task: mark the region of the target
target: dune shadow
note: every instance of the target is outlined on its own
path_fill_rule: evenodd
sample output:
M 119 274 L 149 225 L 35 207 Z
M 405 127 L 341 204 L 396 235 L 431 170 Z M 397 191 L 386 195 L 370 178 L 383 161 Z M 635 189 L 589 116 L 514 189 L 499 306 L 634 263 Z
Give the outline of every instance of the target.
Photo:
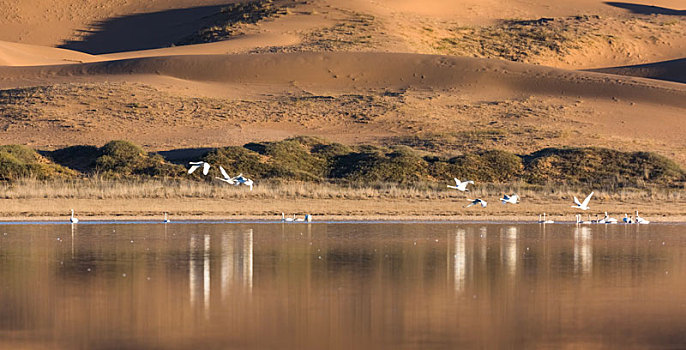
M 624 2 L 605 2 L 605 4 L 611 6 L 620 8 L 628 10 L 636 14 L 642 14 L 651 15 L 655 14 L 675 16 L 686 16 L 686 10 L 677 10 L 656 6 L 636 4 Z
M 82 30 L 78 31 L 83 35 L 80 39 L 65 42 L 58 47 L 78 51 L 92 54 L 101 54 L 168 47 L 186 37 L 195 33 L 211 24 L 211 16 L 219 12 L 225 5 L 215 5 L 162 11 L 158 12 L 146 13 L 112 18 L 95 23 L 92 30 Z

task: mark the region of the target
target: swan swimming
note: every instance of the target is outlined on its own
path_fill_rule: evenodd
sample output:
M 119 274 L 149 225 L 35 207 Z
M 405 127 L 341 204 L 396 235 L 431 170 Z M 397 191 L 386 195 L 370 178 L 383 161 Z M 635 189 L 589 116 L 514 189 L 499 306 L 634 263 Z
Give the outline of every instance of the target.
M 456 189 L 463 192 L 469 192 L 468 188 L 467 190 L 467 185 L 470 184 L 474 184 L 474 181 L 465 181 L 463 182 L 456 178 L 454 178 L 456 185 L 457 186 L 447 185 L 448 188 Z
M 73 224 L 78 223 L 79 221 L 79 219 L 74 216 L 74 211 L 75 210 L 71 209 L 71 215 L 69 221 Z
M 553 223 L 555 222 L 552 220 L 546 219 L 546 213 L 543 213 L 541 216 L 539 213 L 539 219 L 538 223 L 544 224 Z
M 605 213 L 605 217 L 603 219 L 604 223 L 607 224 L 617 224 L 618 220 L 615 218 L 609 217 L 608 213 L 606 211 Z
M 283 212 L 282 213 L 282 222 L 291 222 L 295 221 L 295 213 L 292 218 L 290 217 L 287 218 Z
M 502 204 L 509 204 L 507 203 L 514 204 L 518 204 L 519 202 L 519 196 L 516 194 L 511 195 L 513 196 L 504 195 L 503 198 L 500 199 Z
M 199 161 L 197 162 L 188 162 L 191 166 L 188 171 L 188 174 L 191 174 L 196 170 L 201 167 L 203 168 L 203 175 L 207 175 L 209 173 L 210 165 L 209 163 L 203 161 Z
M 165 212 L 164 215 L 164 223 L 170 223 L 171 221 L 169 220 L 167 212 Z
M 487 202 L 481 199 L 477 198 L 478 199 L 471 200 L 471 202 L 469 204 L 464 207 L 467 208 L 468 208 L 474 205 L 476 205 L 480 204 L 482 208 L 487 206 Z
M 593 196 L 594 192 L 591 192 L 585 199 L 583 202 L 579 202 L 578 198 L 575 195 L 574 198 L 574 202 L 576 204 L 571 207 L 573 208 L 577 208 L 583 210 L 587 210 L 589 209 L 588 205 L 592 196 Z
M 638 224 L 648 224 L 651 222 L 647 220 L 639 216 L 638 211 L 636 211 L 635 222 Z

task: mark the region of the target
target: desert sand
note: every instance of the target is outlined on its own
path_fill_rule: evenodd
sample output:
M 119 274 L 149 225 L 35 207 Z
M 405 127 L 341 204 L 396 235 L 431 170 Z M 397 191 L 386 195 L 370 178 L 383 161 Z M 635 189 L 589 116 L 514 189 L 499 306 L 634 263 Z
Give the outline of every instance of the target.
M 634 1 L 628 2 L 534 0 L 525 2 L 512 0 L 425 1 L 357 0 L 273 1 L 274 12 L 225 27 L 211 21 L 233 1 L 141 0 L 113 1 L 37 0 L 20 2 L 0 1 L 0 62 L 0 144 L 23 144 L 45 149 L 78 144 L 101 145 L 112 139 L 129 139 L 152 151 L 234 145 L 306 134 L 348 143 L 363 142 L 386 144 L 412 137 L 448 140 L 443 151 L 457 153 L 464 150 L 498 148 L 523 153 L 550 146 L 599 146 L 625 150 L 653 151 L 686 165 L 686 8 L 681 0 Z M 197 33 L 208 28 L 229 32 L 200 41 Z M 489 135 L 495 131 L 498 136 L 465 141 L 458 136 L 466 132 Z

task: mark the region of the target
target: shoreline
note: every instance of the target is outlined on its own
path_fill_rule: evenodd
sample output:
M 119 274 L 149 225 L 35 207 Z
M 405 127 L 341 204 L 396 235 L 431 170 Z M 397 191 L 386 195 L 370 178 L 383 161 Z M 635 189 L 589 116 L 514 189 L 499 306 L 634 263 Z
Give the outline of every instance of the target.
M 601 218 L 606 210 L 610 216 L 620 220 L 626 214 L 633 215 L 637 209 L 641 216 L 654 223 L 686 223 L 686 201 L 678 200 L 669 202 L 651 201 L 644 202 L 639 200 L 618 202 L 604 200 L 591 203 L 591 209 L 585 212 L 571 208 L 568 203 L 558 200 L 542 200 L 538 202 L 525 202 L 515 205 L 504 205 L 494 200 L 485 208 L 476 207 L 464 208 L 464 200 L 455 198 L 429 200 L 425 199 L 381 199 L 377 198 L 363 199 L 253 198 L 237 199 L 189 198 L 75 199 L 71 198 L 31 198 L 27 199 L 0 199 L 0 222 L 68 222 L 71 207 L 75 210 L 75 216 L 82 221 L 131 221 L 162 222 L 164 213 L 168 213 L 171 221 L 251 221 L 280 222 L 282 211 L 290 218 L 294 213 L 300 219 L 306 214 L 313 215 L 313 223 L 328 221 L 352 222 L 356 221 L 375 222 L 537 222 L 540 214 L 546 213 L 549 220 L 574 223 L 576 214 L 582 214 L 584 220 L 595 219 L 597 214 Z

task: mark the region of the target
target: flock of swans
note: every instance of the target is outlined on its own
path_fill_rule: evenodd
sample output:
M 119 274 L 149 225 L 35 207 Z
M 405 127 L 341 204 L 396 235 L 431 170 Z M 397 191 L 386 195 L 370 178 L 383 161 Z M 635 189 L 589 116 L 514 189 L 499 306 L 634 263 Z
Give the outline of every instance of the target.
M 252 192 L 254 183 L 251 179 L 244 177 L 242 173 L 232 178 L 223 167 L 219 166 L 222 177 L 215 177 L 219 180 L 235 186 L 246 185 Z M 605 216 L 600 219 L 598 214 L 595 220 L 590 220 L 590 214 L 588 220 L 583 220 L 580 214 L 575 215 L 576 224 L 615 224 L 620 221 L 615 218 L 610 217 L 606 211 Z M 202 167 L 202 175 L 208 175 L 211 167 L 209 163 L 202 161 L 196 162 L 189 162 L 190 166 L 187 174 L 191 174 Z M 589 205 L 594 193 L 593 191 L 581 202 L 575 195 L 573 198 L 574 205 L 570 207 L 585 211 L 590 209 Z M 454 189 L 463 192 L 469 192 L 468 185 L 473 185 L 474 181 L 464 181 L 454 178 L 455 185 L 447 185 L 448 188 Z M 621 223 L 630 224 L 649 224 L 649 221 L 639 216 L 637 210 L 635 216 L 628 216 L 626 213 Z M 292 217 L 286 217 L 282 211 L 281 216 L 281 222 L 312 222 L 312 217 L 309 213 L 299 219 L 294 213 Z M 503 205 L 520 203 L 520 197 L 516 193 L 511 195 L 504 195 L 500 200 Z M 479 197 L 474 199 L 469 199 L 469 203 L 464 206 L 466 208 L 473 206 L 487 207 L 487 202 Z M 538 223 L 544 224 L 555 222 L 547 218 L 546 213 L 543 213 L 539 218 Z M 74 210 L 71 209 L 70 223 L 75 224 L 80 220 L 74 216 Z M 168 223 L 172 222 L 165 211 L 163 223 Z
M 605 216 L 599 219 L 599 214 L 595 220 L 591 220 L 590 215 L 588 220 L 582 220 L 582 216 L 578 214 L 575 216 L 577 224 L 615 224 L 619 222 L 616 218 L 611 218 L 606 211 Z M 575 195 L 573 198 L 574 205 L 570 207 L 585 211 L 590 209 L 589 204 L 594 194 L 593 190 L 582 202 Z M 630 224 L 649 224 L 649 221 L 639 216 L 638 211 L 636 211 L 636 216 L 628 216 L 626 213 L 621 223 Z M 455 189 L 462 192 L 470 192 L 467 186 L 470 184 L 474 184 L 474 181 L 462 181 L 454 177 L 455 185 L 447 185 L 448 188 Z M 516 194 L 511 195 L 504 195 L 500 200 L 502 204 L 520 204 L 520 197 Z M 468 208 L 472 206 L 479 205 L 483 208 L 487 207 L 487 202 L 479 197 L 475 199 L 468 199 L 470 202 L 464 208 Z M 547 224 L 555 222 L 547 218 L 547 214 L 543 213 L 539 218 L 538 223 Z

